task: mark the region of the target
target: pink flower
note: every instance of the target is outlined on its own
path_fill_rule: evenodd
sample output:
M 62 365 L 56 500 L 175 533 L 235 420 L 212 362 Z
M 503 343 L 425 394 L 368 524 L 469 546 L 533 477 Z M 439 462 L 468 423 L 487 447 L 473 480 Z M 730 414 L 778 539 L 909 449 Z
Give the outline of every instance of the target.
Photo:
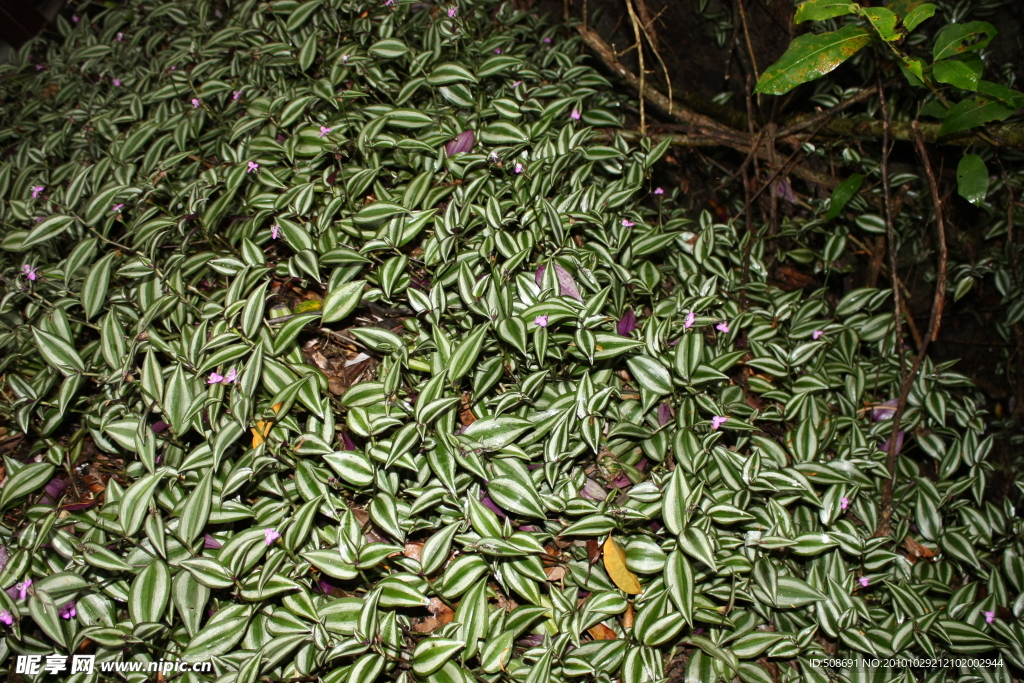
M 385 5 L 386 6 L 391 6 L 394 2 L 396 0 L 386 0 Z
M 112 211 L 117 212 L 118 212 L 126 205 L 122 203 L 123 204 L 117 204 L 112 207 Z
M 984 611 L 983 614 L 985 618 L 986 623 L 990 624 L 994 622 L 995 618 L 995 611 Z
M 660 187 L 657 187 L 653 192 L 654 195 L 663 195 L 664 193 L 664 189 Z
M 122 42 L 123 40 L 123 34 L 120 32 L 119 31 L 116 35 L 116 39 L 118 42 Z
M 846 510 L 849 506 L 850 502 L 848 498 L 844 497 L 842 497 L 840 502 L 841 508 L 842 510 Z
M 201 105 L 200 99 L 194 98 L 191 101 L 191 102 L 194 108 L 199 108 Z M 174 68 L 173 66 L 172 69 Z
M 0 613 L 0 622 L 4 623 L 5 625 L 10 626 L 13 624 L 13 616 L 6 610 L 2 610 Z
M 228 384 L 234 382 L 237 377 L 237 371 L 234 367 L 228 370 L 228 371 L 223 380 L 223 384 Z
M 40 64 L 38 65 L 36 65 L 36 70 L 39 71 L 43 70 L 45 67 L 44 65 Z
M 824 334 L 824 330 L 817 330 L 813 331 L 812 336 L 813 340 L 817 340 Z
M 280 235 L 280 226 L 276 224 L 271 227 L 271 235 L 272 239 L 278 239 Z
M 729 419 L 728 416 L 713 416 L 711 425 L 713 430 L 717 430 Z
M 321 126 L 320 129 L 319 137 L 321 138 L 328 134 L 332 131 L 332 128 L 323 126 Z
M 265 538 L 265 544 L 269 546 L 275 541 L 281 537 L 281 534 L 272 528 L 269 528 L 264 530 Z
M 580 120 L 581 116 L 581 115 L 578 109 L 574 108 L 570 114 L 570 118 L 574 120 Z
M 32 198 L 35 199 L 45 190 L 45 186 L 33 186 L 30 188 L 32 193 Z
M 524 82 L 520 80 L 513 83 L 512 86 L 513 88 L 517 87 L 523 83 Z
M 524 169 L 523 165 L 522 164 L 517 162 L 514 168 L 514 172 L 517 174 L 521 173 Z
M 207 384 L 216 384 L 221 383 L 224 379 L 224 377 L 215 371 L 211 372 L 207 381 Z
M 502 52 L 501 48 L 495 48 L 494 50 L 494 54 L 501 54 Z
M 77 614 L 74 601 L 71 601 L 59 609 L 59 614 L 63 619 L 68 620 L 75 618 Z
M 552 38 L 550 37 L 545 37 L 542 42 L 546 44 L 550 44 L 552 42 Z
M 453 7 L 452 7 L 447 10 L 447 16 L 450 18 L 455 18 L 458 10 L 457 6 Z
M 346 54 L 341 57 L 341 60 L 343 64 L 347 64 L 350 58 L 350 55 Z
M 868 587 L 870 583 L 870 579 L 865 576 L 863 576 L 858 579 L 859 584 L 863 587 Z
M 28 590 L 33 583 L 31 579 L 26 579 L 24 582 L 16 584 L 15 588 L 17 589 L 18 593 L 18 600 L 24 600 L 27 596 Z
M 236 101 L 241 97 L 243 90 L 233 91 L 233 97 L 232 99 Z
M 716 325 L 716 329 L 723 333 L 729 333 L 730 331 L 727 321 L 723 321 L 723 322 Z
M 114 80 L 113 78 L 113 84 L 115 87 L 119 87 L 121 86 L 121 82 L 120 79 L 115 78 Z
M 80 20 L 79 16 L 75 15 L 73 15 L 72 18 L 73 23 L 79 23 Z
M 38 268 L 34 268 L 28 264 L 24 264 L 22 270 L 22 275 L 31 281 L 35 281 L 37 278 Z
M 255 162 L 249 160 L 248 164 L 248 168 L 246 172 L 246 173 L 250 173 L 257 170 L 259 168 L 259 164 Z
M 534 318 L 534 324 L 540 327 L 548 327 L 548 315 L 540 315 Z
M 687 315 L 684 324 L 684 329 L 688 329 L 694 325 L 695 319 L 695 313 L 691 311 Z
M 625 218 L 623 218 L 620 224 L 624 227 L 631 227 L 635 225 L 635 223 Z

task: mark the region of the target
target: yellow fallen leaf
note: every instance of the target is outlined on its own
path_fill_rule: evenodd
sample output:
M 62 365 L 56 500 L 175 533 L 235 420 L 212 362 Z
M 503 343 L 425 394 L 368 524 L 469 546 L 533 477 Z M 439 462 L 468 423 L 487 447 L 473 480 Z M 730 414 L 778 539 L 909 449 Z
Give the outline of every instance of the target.
M 256 423 L 256 427 L 251 429 L 253 435 L 252 444 L 252 448 L 255 449 L 265 442 L 266 439 L 272 426 L 272 422 L 258 421 Z
M 625 551 L 620 547 L 610 534 L 603 547 L 604 553 L 604 565 L 610 577 L 617 587 L 628 594 L 640 594 L 642 590 L 637 576 L 627 568 Z
M 272 407 L 273 412 L 274 410 L 275 415 L 279 413 L 283 405 L 283 403 L 278 402 L 280 403 L 274 404 Z

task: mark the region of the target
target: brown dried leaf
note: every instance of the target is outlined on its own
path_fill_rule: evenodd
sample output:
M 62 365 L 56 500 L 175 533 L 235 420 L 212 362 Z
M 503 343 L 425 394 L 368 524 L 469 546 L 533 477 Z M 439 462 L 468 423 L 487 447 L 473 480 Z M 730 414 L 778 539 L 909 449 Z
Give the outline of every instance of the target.
M 599 623 L 588 629 L 588 633 L 596 640 L 613 640 L 617 638 L 617 633 L 603 623 Z

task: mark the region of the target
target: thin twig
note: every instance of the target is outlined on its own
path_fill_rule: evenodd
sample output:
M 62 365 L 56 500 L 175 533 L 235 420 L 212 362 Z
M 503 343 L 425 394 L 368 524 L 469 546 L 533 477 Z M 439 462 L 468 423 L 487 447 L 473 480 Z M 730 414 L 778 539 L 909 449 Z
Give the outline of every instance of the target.
M 939 251 L 938 269 L 934 295 L 927 333 L 922 341 L 922 346 L 909 375 L 903 379 L 900 396 L 893 419 L 893 427 L 888 444 L 887 470 L 890 477 L 884 482 L 881 516 L 874 535 L 880 537 L 888 535 L 893 512 L 892 497 L 896 458 L 898 454 L 896 444 L 901 419 L 906 406 L 911 388 L 924 360 L 929 343 L 936 340 L 941 326 L 941 318 L 945 300 L 948 254 L 945 236 L 945 227 L 941 195 L 919 127 L 915 119 L 913 126 L 916 147 L 925 170 L 934 207 Z
M 640 22 L 634 10 L 632 0 L 625 0 L 626 7 L 633 27 L 637 48 L 639 64 L 639 89 L 640 95 L 639 99 L 640 115 L 640 131 L 642 135 L 646 135 L 645 99 L 646 86 L 645 88 L 646 72 L 643 41 Z M 672 103 L 670 94 L 669 101 L 669 113 L 671 114 Z

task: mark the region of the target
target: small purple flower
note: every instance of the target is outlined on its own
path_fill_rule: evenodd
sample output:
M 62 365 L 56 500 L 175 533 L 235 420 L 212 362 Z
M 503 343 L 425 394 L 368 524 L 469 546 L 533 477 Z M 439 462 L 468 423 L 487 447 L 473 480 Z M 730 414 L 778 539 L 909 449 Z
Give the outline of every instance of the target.
M 461 133 L 452 140 L 448 142 L 445 146 L 446 155 L 450 157 L 456 154 L 468 152 L 472 150 L 475 144 L 475 133 L 471 130 L 466 130 Z
M 24 582 L 16 584 L 15 588 L 16 588 L 18 595 L 18 600 L 24 600 L 28 594 L 28 590 L 33 583 L 31 579 L 26 579 Z
M 580 120 L 581 116 L 581 115 L 578 109 L 574 108 L 570 114 L 570 118 L 574 120 Z
M 22 270 L 22 276 L 26 278 L 31 281 L 35 281 L 38 276 L 38 267 L 33 267 L 28 264 L 24 264 Z
M 817 330 L 813 331 L 812 336 L 813 340 L 817 340 L 824 334 L 824 330 Z
M 251 173 L 254 171 L 258 170 L 259 166 L 259 164 L 255 162 L 251 161 L 248 162 L 248 167 L 246 173 Z
M 319 137 L 321 138 L 328 134 L 332 131 L 332 128 L 324 126 L 320 127 Z
M 122 42 L 123 40 L 123 33 L 119 32 L 116 35 L 116 39 L 118 42 Z
M 390 6 L 394 4 L 395 0 L 386 0 L 385 2 L 385 6 Z
M 868 587 L 870 583 L 870 579 L 865 576 L 863 576 L 858 579 L 859 584 L 863 587 Z
M 512 85 L 513 88 L 515 88 L 522 84 L 524 82 L 520 80 L 521 81 L 515 81 Z
M 234 368 L 230 368 L 224 377 L 223 382 L 224 384 L 228 384 L 232 383 L 236 380 L 237 376 L 237 370 Z
M 617 331 L 619 336 L 628 337 L 636 328 L 636 316 L 634 311 L 631 306 L 619 321 L 617 325 Z
M 517 162 L 514 167 L 514 172 L 517 174 L 523 173 L 524 167 L 521 163 Z
M 625 218 L 623 218 L 620 224 L 624 227 L 632 227 L 636 224 L 635 223 Z
M 848 498 L 844 497 L 842 497 L 840 503 L 842 511 L 848 509 L 850 502 Z
M 995 611 L 984 611 L 983 614 L 985 618 L 986 623 L 990 624 L 994 622 L 995 618 Z
M 712 416 L 712 429 L 717 430 L 729 419 L 728 416 Z
M 271 237 L 275 240 L 279 238 L 280 234 L 280 226 L 276 224 L 271 227 Z
M 224 376 L 221 375 L 215 371 L 211 372 L 207 381 L 207 384 L 216 384 L 220 383 L 224 380 Z
M 282 536 L 281 534 L 272 528 L 269 528 L 264 530 L 265 538 L 265 544 L 269 546 Z
M 494 50 L 494 54 L 502 54 L 502 52 L 501 48 L 495 48 Z
M 447 16 L 450 18 L 455 18 L 457 14 L 458 8 L 459 7 L 455 6 L 450 8 L 447 11 Z
M 69 620 L 77 616 L 77 613 L 74 601 L 71 601 L 59 609 L 59 614 L 64 620 Z
M 119 87 L 121 86 L 121 82 L 120 79 L 115 78 L 114 80 L 113 78 L 113 86 L 115 87 Z
M 723 333 L 729 333 L 730 331 L 727 321 L 724 321 L 716 325 L 716 329 Z
M 684 329 L 688 329 L 692 327 L 695 321 L 695 314 L 692 310 L 687 315 L 684 324 Z
M 550 44 L 552 42 L 552 38 L 550 37 L 547 37 L 543 38 L 542 42 L 546 44 Z
M 238 90 L 233 92 L 233 97 L 232 99 L 236 101 L 240 98 L 243 92 L 242 90 Z
M 76 15 L 73 15 L 72 18 L 73 23 L 79 23 L 80 19 L 80 17 Z
M 120 210 L 126 205 L 122 203 L 121 204 L 117 204 L 113 206 L 111 210 L 115 212 L 120 212 Z
M 540 327 L 548 327 L 548 315 L 540 315 L 535 317 L 534 324 Z
M 38 198 L 41 193 L 45 190 L 45 186 L 33 186 L 30 188 L 32 193 L 32 198 L 34 199 Z
M 40 64 L 38 65 L 36 65 L 36 70 L 39 71 L 43 70 L 45 67 L 44 65 Z
M 199 108 L 201 105 L 200 99 L 194 98 L 190 100 L 194 108 Z M 171 68 L 174 69 L 174 67 Z
M 9 611 L 3 609 L 0 613 L 0 622 L 4 623 L 5 625 L 10 626 L 13 624 L 13 617 Z
M 653 192 L 654 195 L 663 195 L 664 193 L 664 189 L 660 187 L 657 187 Z

